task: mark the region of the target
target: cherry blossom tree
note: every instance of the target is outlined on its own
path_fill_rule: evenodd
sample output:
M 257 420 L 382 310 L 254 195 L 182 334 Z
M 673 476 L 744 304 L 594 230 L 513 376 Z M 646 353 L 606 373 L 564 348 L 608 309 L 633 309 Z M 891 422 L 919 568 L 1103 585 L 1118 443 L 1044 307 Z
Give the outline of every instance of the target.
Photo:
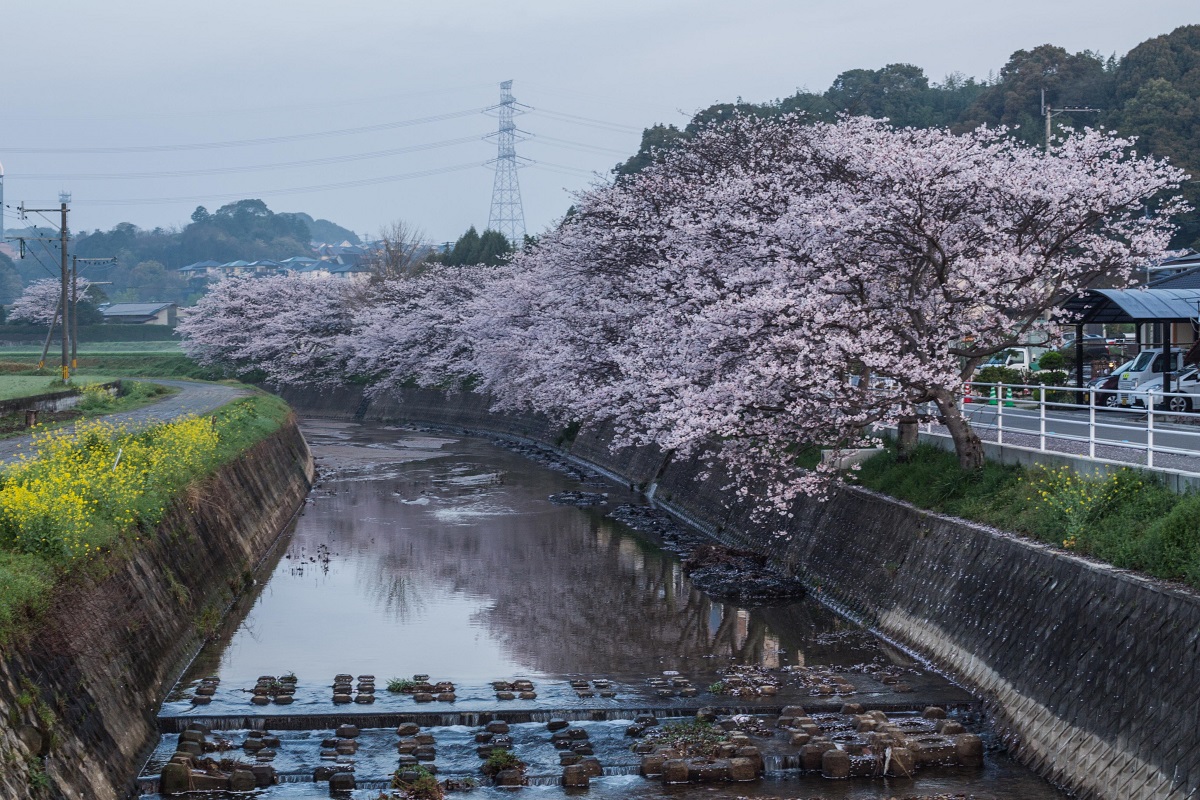
M 362 288 L 370 294 L 361 297 L 353 332 L 344 338 L 347 372 L 369 382 L 368 393 L 374 396 L 411 381 L 421 385 L 454 388 L 477 374 L 472 338 L 469 331 L 476 300 L 502 292 L 510 274 L 506 268 L 486 266 L 449 266 L 432 264 L 417 273 L 370 284 Z
M 25 322 L 38 325 L 51 325 L 57 317 L 62 285 L 59 279 L 46 278 L 34 281 L 26 286 L 21 296 L 16 299 L 10 307 L 7 318 L 14 322 Z M 91 283 L 86 278 L 78 277 L 75 291 L 80 299 L 84 298 Z
M 238 374 L 261 370 L 268 382 L 279 385 L 338 383 L 345 377 L 346 352 L 342 338 L 352 330 L 354 297 L 361 288 L 348 279 L 308 279 L 290 276 L 231 277 L 214 284 L 196 306 L 183 315 L 178 326 L 185 353 L 202 364 L 222 366 Z
M 1168 195 L 1185 176 L 1167 164 L 1135 155 L 1131 142 L 1097 130 L 1071 135 L 1046 154 L 1013 141 L 1004 130 L 900 130 L 860 117 L 813 125 L 797 116 L 764 120 L 737 117 L 701 133 L 641 172 L 579 196 L 575 214 L 502 267 L 438 267 L 345 290 L 286 279 L 219 283 L 182 327 L 188 352 L 206 362 L 260 368 L 278 383 L 325 381 L 352 374 L 382 393 L 411 379 L 423 385 L 456 386 L 465 378 L 495 399 L 497 409 L 534 409 L 563 421 L 612 421 L 619 445 L 652 443 L 673 452 L 720 454 L 741 490 L 785 513 L 799 492 L 819 492 L 826 482 L 820 471 L 800 470 L 796 454 L 805 447 L 850 447 L 871 441 L 870 425 L 912 419 L 919 404 L 932 403 L 951 432 L 963 468 L 982 466 L 982 445 L 958 407 L 962 386 L 983 359 L 1038 334 L 1056 335 L 1060 302 L 1102 276 L 1120 284 L 1138 264 L 1163 256 L 1180 202 Z
M 507 291 L 494 317 L 522 352 L 487 355 L 477 364 L 502 407 L 524 406 L 583 419 L 612 418 L 628 441 L 686 450 L 717 441 L 734 471 L 748 479 L 770 477 L 770 499 L 781 508 L 820 481 L 788 467 L 796 447 L 811 444 L 842 446 L 863 442 L 865 426 L 910 416 L 917 404 L 933 401 L 951 431 L 963 468 L 981 466 L 983 447 L 956 405 L 963 384 L 981 360 L 1041 330 L 1052 334 L 1059 302 L 1103 274 L 1123 281 L 1132 267 L 1164 254 L 1178 200 L 1149 201 L 1182 179 L 1180 171 L 1130 153 L 1130 142 L 1095 130 L 1068 137 L 1049 156 L 1015 142 L 996 129 L 957 136 L 938 130 L 899 130 L 862 118 L 809 126 L 795 118 L 778 121 L 737 120 L 707 133 L 637 176 L 578 198 L 576 215 L 514 264 L 526 291 Z M 849 385 L 852 374 L 872 375 L 876 380 Z

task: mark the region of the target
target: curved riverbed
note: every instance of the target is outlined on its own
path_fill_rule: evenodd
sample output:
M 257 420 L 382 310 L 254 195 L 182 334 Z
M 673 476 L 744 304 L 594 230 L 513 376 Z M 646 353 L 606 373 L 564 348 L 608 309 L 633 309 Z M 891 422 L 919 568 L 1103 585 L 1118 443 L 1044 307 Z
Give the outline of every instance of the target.
M 622 733 L 637 709 L 688 717 L 702 704 L 774 713 L 786 702 L 833 709 L 848 701 L 897 713 L 939 704 L 987 738 L 970 695 L 812 600 L 753 608 L 715 601 L 693 587 L 673 554 L 607 515 L 617 506 L 642 500 L 605 480 L 480 439 L 370 425 L 310 421 L 303 426 L 322 474 L 304 514 L 266 581 L 199 657 L 163 708 L 165 730 L 179 730 L 173 718 L 202 719 L 223 730 L 250 723 L 286 732 L 275 766 L 290 782 L 261 791 L 268 797 L 328 797 L 326 785 L 310 783 L 318 741 L 330 731 L 304 722 L 349 714 L 391 725 L 400 716 L 420 713 L 437 734 L 441 774 L 469 774 L 479 762 L 470 739 L 475 714 L 492 712 L 519 722 L 555 713 L 589 720 L 606 775 L 591 782 L 595 798 L 671 795 L 870 798 L 958 791 L 991 798 L 1057 798 L 1063 795 L 995 751 L 982 769 L 937 766 L 904 781 L 800 777 L 783 755 L 770 756 L 767 779 L 726 787 L 666 787 L 631 774 L 638 763 Z M 394 730 L 364 731 L 357 767 L 360 797 L 374 797 L 396 764 Z M 730 665 L 756 665 L 782 677 L 779 697 L 743 699 L 714 696 L 705 691 Z M 387 679 L 418 675 L 455 682 L 455 702 L 415 703 L 411 695 L 385 692 Z M 334 705 L 330 685 L 338 673 L 376 676 L 380 688 L 372 705 Z M 298 677 L 294 703 L 250 706 L 250 691 L 259 676 L 290 673 Z M 513 727 L 529 740 L 530 773 L 554 783 L 556 759 L 540 765 L 535 732 L 545 727 L 534 720 Z M 683 675 L 699 690 L 696 697 L 666 696 L 647 681 L 665 673 Z M 532 680 L 538 697 L 532 700 L 499 700 L 491 681 Z M 566 490 L 608 494 L 603 504 L 580 508 L 547 499 Z M 615 697 L 581 696 L 569 680 L 609 681 Z M 206 675 L 221 679 L 209 703 L 193 706 L 192 693 Z M 155 773 L 174 751 L 174 736 L 168 733 L 146 772 Z M 842 675 L 838 695 L 821 694 L 812 675 Z M 563 796 L 558 785 L 525 788 L 529 795 Z M 772 741 L 763 754 L 780 751 L 784 743 Z

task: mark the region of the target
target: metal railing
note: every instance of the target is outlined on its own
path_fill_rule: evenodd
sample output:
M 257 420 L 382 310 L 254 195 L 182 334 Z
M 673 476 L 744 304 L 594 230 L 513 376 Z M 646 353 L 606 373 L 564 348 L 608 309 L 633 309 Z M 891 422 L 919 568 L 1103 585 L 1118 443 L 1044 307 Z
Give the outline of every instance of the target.
M 1200 396 L 1182 392 L 1120 390 L 1035 384 L 1004 384 L 973 381 L 967 385 L 958 407 L 983 440 L 1027 449 L 1086 457 L 1094 460 L 1136 466 L 1171 469 L 1200 474 L 1200 413 Z M 928 433 L 946 433 L 941 425 L 928 421 L 921 426 Z M 930 408 L 928 413 L 936 418 L 937 408 Z

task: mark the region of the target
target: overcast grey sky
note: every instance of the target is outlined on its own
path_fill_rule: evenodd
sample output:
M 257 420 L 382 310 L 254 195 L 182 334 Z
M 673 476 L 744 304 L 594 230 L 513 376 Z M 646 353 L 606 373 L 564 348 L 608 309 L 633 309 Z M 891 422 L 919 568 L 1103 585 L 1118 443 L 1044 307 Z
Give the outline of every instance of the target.
M 562 215 L 576 191 L 636 150 L 642 128 L 657 122 L 684 123 L 692 112 L 718 101 L 776 99 L 802 88 L 821 91 L 842 71 L 908 61 L 937 81 L 954 70 L 981 78 L 1000 68 L 1012 52 L 1046 43 L 1121 55 L 1145 39 L 1200 21 L 1198 0 L 1008 0 L 1004 2 L 847 0 L 606 0 L 488 0 L 204 0 L 60 0 L 54 4 L 5 1 L 0 9 L 0 159 L 6 171 L 6 203 L 55 204 L 60 188 L 73 191 L 74 229 L 108 228 L 124 220 L 145 227 L 182 225 L 198 204 L 213 209 L 236 198 L 261 196 L 273 210 L 305 211 L 365 233 L 402 218 L 440 242 L 487 222 L 493 174 L 481 164 L 494 155 L 494 145 L 478 138 L 495 128 L 494 120 L 475 112 L 498 101 L 500 80 L 513 79 L 515 97 L 536 109 L 517 122 L 536 137 L 517 149 L 539 163 L 520 174 L 528 230 L 535 233 Z M 178 145 L 287 137 L 382 125 L 387 129 L 209 149 L 177 149 Z M 135 153 L 18 153 L 20 148 L 108 148 L 133 146 L 175 148 Z

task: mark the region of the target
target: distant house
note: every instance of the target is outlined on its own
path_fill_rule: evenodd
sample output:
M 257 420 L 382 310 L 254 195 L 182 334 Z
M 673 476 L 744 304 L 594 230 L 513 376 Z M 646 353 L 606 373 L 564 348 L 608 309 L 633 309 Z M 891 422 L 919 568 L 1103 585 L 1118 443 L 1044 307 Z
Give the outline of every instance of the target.
M 176 326 L 178 309 L 175 303 L 164 302 L 152 303 L 120 303 L 108 305 L 100 309 L 106 324 L 134 324 Z
M 370 270 L 367 266 L 344 264 L 343 265 L 331 266 L 327 265 L 328 275 L 337 278 L 352 278 L 369 275 Z
M 206 278 L 214 274 L 220 268 L 221 264 L 213 260 L 205 260 L 182 267 L 178 270 L 184 278 L 191 280 Z

